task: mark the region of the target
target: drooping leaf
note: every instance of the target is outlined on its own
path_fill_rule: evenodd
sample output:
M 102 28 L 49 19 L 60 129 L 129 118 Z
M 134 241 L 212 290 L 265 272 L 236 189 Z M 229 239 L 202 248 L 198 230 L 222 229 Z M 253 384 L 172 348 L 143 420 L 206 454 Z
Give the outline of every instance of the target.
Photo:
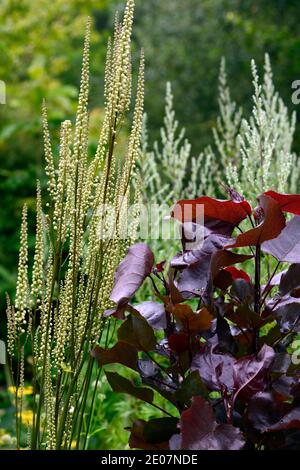
M 156 340 L 153 329 L 145 319 L 141 316 L 140 318 L 135 316 L 131 315 L 123 322 L 118 331 L 118 340 L 128 343 L 136 348 L 140 351 L 150 351 L 155 349 L 156 344 Z
M 266 377 L 275 358 L 275 351 L 269 345 L 264 345 L 256 356 L 250 356 L 241 358 L 234 364 L 233 369 L 234 384 L 235 392 L 233 401 L 238 397 L 246 401 L 247 401 L 259 391 L 263 391 L 266 385 Z
M 97 346 L 91 351 L 91 355 L 95 358 L 100 366 L 117 363 L 121 364 L 130 368 L 136 370 L 137 366 L 138 356 L 137 350 L 134 346 L 122 341 L 120 341 L 110 349 L 105 349 L 99 346 Z
M 167 325 L 165 309 L 164 305 L 160 303 L 152 301 L 145 301 L 140 304 L 134 306 L 135 309 L 146 319 L 150 326 L 154 329 L 165 329 Z
M 259 198 L 260 207 L 263 209 L 264 215 L 264 219 L 258 226 L 239 235 L 236 239 L 235 243 L 229 245 L 224 248 L 251 246 L 261 244 L 266 241 L 276 238 L 285 227 L 285 219 L 279 205 L 275 200 L 268 196 L 262 194 Z
M 119 306 L 126 304 L 132 297 L 144 281 L 147 276 L 151 273 L 154 263 L 154 256 L 150 248 L 145 243 L 137 243 L 129 248 L 128 253 L 120 264 L 115 275 L 115 282 L 113 290 L 110 296 L 110 300 L 114 301 Z
M 284 261 L 292 263 L 300 263 L 300 216 L 296 216 L 290 221 L 289 221 L 278 237 L 273 240 L 267 241 L 262 244 L 262 250 L 267 253 L 271 254 L 273 256 L 279 261 Z
M 266 195 L 273 198 L 280 206 L 282 211 L 285 212 L 291 213 L 296 215 L 300 215 L 300 195 L 294 194 L 281 194 L 271 190 L 264 193 Z
M 202 397 L 194 397 L 190 408 L 183 412 L 180 419 L 180 435 L 173 436 L 170 440 L 170 450 L 240 450 L 245 444 L 244 438 L 240 430 L 229 424 L 219 424 L 216 422 L 212 406 Z
M 154 395 L 153 391 L 149 388 L 143 387 L 138 387 L 134 385 L 131 381 L 115 372 L 106 372 L 106 376 L 109 383 L 113 391 L 117 393 L 125 393 L 135 397 L 141 400 L 151 404 L 153 401 Z

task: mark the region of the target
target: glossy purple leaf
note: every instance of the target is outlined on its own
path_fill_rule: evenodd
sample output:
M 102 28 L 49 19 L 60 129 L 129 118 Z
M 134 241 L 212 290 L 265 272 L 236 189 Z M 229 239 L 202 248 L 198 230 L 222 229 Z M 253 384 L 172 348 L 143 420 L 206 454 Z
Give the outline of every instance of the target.
M 192 406 L 182 413 L 179 425 L 181 434 L 173 436 L 170 440 L 170 450 L 240 450 L 244 445 L 244 439 L 243 435 L 239 429 L 229 424 L 217 424 L 212 407 L 203 397 L 194 397 L 192 401 Z
M 132 297 L 144 281 L 147 276 L 151 273 L 154 263 L 154 256 L 150 248 L 145 243 L 137 243 L 129 248 L 128 253 L 119 265 L 115 275 L 115 282 L 113 290 L 110 296 L 110 300 L 114 301 L 119 306 L 126 304 Z

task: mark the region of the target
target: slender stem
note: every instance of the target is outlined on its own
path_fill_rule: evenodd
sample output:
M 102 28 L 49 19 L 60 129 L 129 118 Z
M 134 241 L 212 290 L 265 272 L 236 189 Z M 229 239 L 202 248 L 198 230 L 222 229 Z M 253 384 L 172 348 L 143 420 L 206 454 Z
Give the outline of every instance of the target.
M 260 244 L 256 244 L 255 257 L 255 278 L 254 301 L 254 309 L 256 313 L 260 316 L 261 291 L 261 284 L 260 286 L 261 278 L 261 248 Z M 254 345 L 253 343 L 255 353 L 257 353 L 259 348 L 259 338 L 258 334 L 259 332 L 257 328 L 254 328 Z

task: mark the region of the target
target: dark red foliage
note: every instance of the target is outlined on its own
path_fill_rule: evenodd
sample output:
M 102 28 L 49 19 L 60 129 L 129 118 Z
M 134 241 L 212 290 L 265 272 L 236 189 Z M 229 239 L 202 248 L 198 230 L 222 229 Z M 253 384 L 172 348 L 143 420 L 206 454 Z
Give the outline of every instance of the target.
M 231 267 L 226 267 L 225 266 L 224 271 L 229 272 L 233 280 L 239 279 L 243 279 L 249 283 L 251 283 L 251 279 L 249 275 L 243 270 L 241 269 L 239 269 L 233 266 L 229 266 Z
M 273 198 L 280 206 L 282 211 L 285 212 L 291 213 L 296 215 L 300 215 L 300 195 L 290 194 L 281 194 L 274 191 L 268 191 L 264 193 L 264 194 Z
M 111 299 L 117 305 L 105 314 L 117 316 L 122 322 L 118 330 L 118 342 L 113 346 L 98 345 L 92 352 L 101 367 L 107 364 L 118 363 L 135 370 L 139 375 L 139 383 L 123 377 L 115 372 L 107 372 L 108 381 L 115 392 L 126 393 L 153 405 L 156 391 L 178 410 L 170 417 L 156 418 L 148 421 L 136 420 L 131 427 L 130 447 L 151 450 L 167 449 L 218 450 L 293 448 L 300 446 L 300 367 L 293 354 L 293 341 L 300 329 L 300 195 L 280 195 L 271 190 L 258 197 L 259 205 L 254 212 L 243 197 L 231 188 L 225 188 L 231 199 L 223 201 L 205 197 L 190 201 L 178 201 L 171 214 L 182 223 L 182 251 L 173 258 L 168 272 L 165 263 L 155 263 L 152 251 L 143 242 L 133 245 L 117 270 Z M 189 232 L 200 230 L 197 218 L 201 203 L 204 210 L 204 243 L 196 245 L 193 250 L 185 250 Z M 154 299 L 136 304 L 133 296 L 147 277 L 151 278 Z M 272 256 L 278 261 L 276 270 L 268 275 L 262 271 L 262 258 Z M 245 218 L 249 219 L 249 229 L 241 233 L 233 231 Z M 190 206 L 188 220 L 183 218 L 181 209 Z M 283 212 L 297 214 L 287 224 Z M 291 267 L 279 266 L 281 262 L 291 262 Z M 246 270 L 252 262 L 251 276 Z M 239 247 L 244 247 L 242 254 L 236 251 Z M 234 265 L 244 264 L 243 268 Z

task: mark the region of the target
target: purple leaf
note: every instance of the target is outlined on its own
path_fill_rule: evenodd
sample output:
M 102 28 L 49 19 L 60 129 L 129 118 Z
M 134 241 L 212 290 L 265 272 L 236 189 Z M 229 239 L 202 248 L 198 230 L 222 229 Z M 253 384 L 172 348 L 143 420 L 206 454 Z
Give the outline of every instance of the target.
M 289 293 L 294 289 L 300 286 L 300 264 L 292 264 L 288 269 L 287 271 L 282 273 L 282 275 L 280 279 L 279 289 L 279 293 L 282 297 L 283 296 Z
M 293 332 L 299 331 L 300 321 L 300 298 L 293 297 L 289 295 L 283 296 L 279 301 L 275 298 L 267 304 L 267 308 L 272 308 L 272 312 L 275 317 L 278 321 L 281 331 L 284 332 L 295 331 Z
M 257 393 L 252 399 L 249 404 L 248 411 L 248 418 L 256 429 L 260 430 L 262 432 L 272 432 L 290 429 L 300 429 L 300 407 L 293 408 L 291 405 L 278 403 L 274 400 L 274 396 L 270 393 Z
M 129 248 L 127 255 L 119 265 L 115 275 L 115 284 L 109 299 L 113 301 L 119 306 L 125 305 L 132 297 L 141 285 L 147 276 L 151 273 L 154 262 L 154 256 L 150 248 L 145 243 L 137 243 Z
M 192 406 L 182 413 L 180 421 L 180 434 L 172 437 L 170 441 L 170 450 L 240 450 L 244 445 L 244 439 L 240 430 L 229 424 L 219 424 L 216 422 L 212 406 L 201 397 L 194 397 L 192 401 Z
M 145 319 L 150 325 L 154 329 L 165 329 L 167 326 L 167 321 L 166 317 L 165 308 L 163 304 L 153 301 L 145 301 L 140 304 L 133 306 Z
M 233 374 L 233 367 L 236 362 L 235 358 L 228 354 L 219 354 L 214 352 L 216 345 L 208 345 L 203 353 L 200 353 L 194 356 L 191 366 L 191 370 L 197 370 L 202 380 L 210 390 L 220 390 L 220 384 L 225 385 L 229 391 L 234 389 Z M 221 375 L 218 376 L 217 369 L 220 365 L 222 366 Z
M 267 253 L 271 254 L 273 256 L 279 261 L 284 261 L 294 263 L 300 263 L 300 216 L 295 216 L 286 226 L 282 231 L 277 238 L 267 241 L 262 244 L 262 250 Z
M 239 359 L 234 366 L 233 369 L 235 392 L 233 402 L 238 396 L 246 401 L 248 401 L 256 392 L 263 391 L 266 385 L 266 376 L 275 358 L 275 353 L 272 347 L 265 344 L 256 356 L 250 356 Z

